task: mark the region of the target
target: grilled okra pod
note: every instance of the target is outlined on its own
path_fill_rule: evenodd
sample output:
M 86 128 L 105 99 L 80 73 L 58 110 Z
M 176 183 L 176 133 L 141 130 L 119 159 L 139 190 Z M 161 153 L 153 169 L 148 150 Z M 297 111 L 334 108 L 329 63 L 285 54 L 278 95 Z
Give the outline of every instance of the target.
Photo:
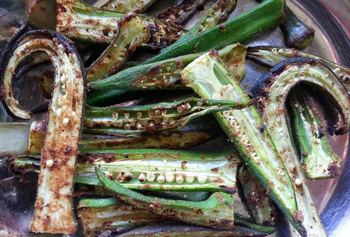
M 151 213 L 151 212 L 136 208 L 131 205 L 127 204 L 121 202 L 115 198 L 102 198 L 100 199 L 84 199 L 80 200 L 77 209 L 77 215 L 80 219 L 84 230 L 84 236 L 95 236 L 100 234 L 105 231 L 110 230 L 116 230 L 120 231 L 124 228 L 129 227 L 133 227 L 152 223 L 164 221 L 164 217 Z
M 104 93 L 115 89 L 125 90 L 168 89 L 179 89 L 185 87 L 180 82 L 181 78 L 180 73 L 187 65 L 202 54 L 189 54 L 154 63 L 136 66 L 122 71 L 103 80 L 89 83 L 89 90 L 94 91 L 103 91 Z M 235 76 L 238 80 L 242 80 L 245 74 L 245 66 L 244 66 L 246 51 L 246 47 L 240 44 L 232 44 L 218 51 L 225 64 Z
M 301 221 L 305 227 L 308 236 L 328 236 L 318 215 L 315 204 L 313 202 L 313 198 L 308 187 L 307 181 L 303 174 L 298 155 L 294 147 L 285 116 L 285 104 L 288 93 L 296 84 L 304 82 L 319 87 L 325 92 L 337 101 L 337 106 L 343 116 L 344 124 L 337 129 L 341 133 L 348 130 L 350 123 L 350 116 L 349 112 L 350 104 L 349 94 L 341 81 L 325 66 L 320 62 L 313 59 L 296 58 L 286 60 L 277 65 L 264 79 L 268 83 L 262 91 L 262 97 L 260 97 L 259 104 L 263 112 L 263 119 L 272 138 L 275 142 L 276 148 L 280 154 L 286 167 L 285 172 L 291 176 L 298 206 L 298 211 L 295 217 Z M 293 235 L 298 233 L 293 232 Z
M 301 165 L 306 176 L 311 179 L 316 179 L 333 178 L 336 176 L 340 175 L 341 165 L 341 158 L 334 153 L 328 142 L 327 136 L 325 136 L 325 130 L 321 119 L 311 97 L 302 88 L 296 87 L 291 92 L 289 96 L 289 101 L 291 109 L 291 116 L 292 127 L 296 137 L 296 142 L 300 148 L 299 154 L 300 154 Z
M 121 68 L 124 63 L 143 42 L 147 42 L 151 35 L 150 31 L 141 19 L 134 14 L 127 14 L 118 21 L 118 30 L 115 37 L 111 43 L 107 48 L 101 55 L 89 68 L 87 72 L 87 78 L 88 82 L 100 80 L 116 72 Z
M 277 152 L 274 143 L 265 129 L 263 122 L 255 106 L 252 106 L 241 110 L 234 110 L 219 112 L 214 114 L 222 128 L 226 133 L 241 156 L 243 160 L 247 163 L 271 197 L 299 232 L 303 234 L 303 225 L 293 216 L 298 211 L 293 188 L 290 178 L 286 172 L 286 168 L 282 162 L 280 155 Z M 222 99 L 236 101 L 248 101 L 249 97 L 221 62 L 216 52 L 212 50 L 208 53 L 200 57 L 187 66 L 181 73 L 183 83 L 191 87 L 204 99 Z
M 137 136 L 141 133 L 154 133 L 158 131 L 172 131 L 180 129 L 193 119 L 210 113 L 227 110 L 234 108 L 238 109 L 246 107 L 250 105 L 251 101 L 240 103 L 224 101 L 224 100 L 205 100 L 192 97 L 184 100 L 173 102 L 136 106 L 108 108 L 100 108 L 87 106 L 85 111 L 84 126 L 84 132 L 88 133 L 109 134 L 121 136 Z
M 134 189 L 173 191 L 179 190 L 196 191 L 218 191 L 232 193 L 236 192 L 236 171 L 239 160 L 234 153 L 230 150 L 218 152 L 212 154 L 158 149 L 130 149 L 126 150 L 106 151 L 97 151 L 79 155 L 77 159 L 75 178 L 94 177 L 94 168 L 98 167 L 107 174 L 111 178 L 115 179 L 123 186 Z M 37 156 L 35 157 L 20 156 L 14 158 L 12 163 L 15 171 L 22 172 L 32 171 L 37 168 L 40 161 Z
M 221 24 L 213 28 L 182 43 L 176 47 L 170 50 L 160 54 L 144 62 L 144 64 L 155 62 L 182 55 L 189 54 L 195 52 L 206 52 L 213 48 L 218 50 L 223 48 L 228 45 L 239 42 L 240 43 L 246 42 L 261 32 L 271 29 L 278 26 L 283 23 L 285 14 L 284 15 L 285 0 L 267 0 L 262 3 L 254 7 L 250 10 L 239 15 L 235 18 Z
M 257 46 L 255 47 L 248 47 L 247 52 L 247 58 L 254 60 L 267 66 L 272 67 L 276 65 L 282 61 L 289 58 L 298 57 L 311 58 L 320 61 L 328 66 L 343 82 L 350 92 L 350 69 L 348 68 L 330 61 L 316 55 L 300 51 L 293 49 L 282 48 L 278 47 L 262 46 Z
M 227 193 L 217 192 L 213 193 L 207 200 L 200 202 L 195 202 L 179 200 L 172 200 L 143 195 L 122 186 L 117 182 L 113 182 L 106 176 L 102 172 L 99 168 L 96 168 L 96 173 L 99 179 L 104 186 L 106 188 L 117 194 L 119 199 L 136 207 L 142 209 L 156 213 L 154 214 L 165 216 L 178 221 L 204 226 L 221 229 L 228 229 L 233 227 L 234 223 L 233 200 L 232 195 Z
M 92 42 L 110 44 L 117 33 L 118 27 L 118 20 L 124 16 L 124 13 L 115 12 L 92 7 L 79 0 L 57 0 L 57 21 L 56 30 L 61 33 L 69 37 L 86 40 Z M 157 47 L 163 47 L 177 40 L 182 35 L 181 30 L 167 24 L 157 19 L 147 16 L 137 15 L 149 28 L 151 33 L 151 37 L 148 43 L 150 46 Z
M 242 197 L 244 195 L 244 199 L 250 213 L 258 225 L 267 225 L 271 226 L 275 225 L 276 218 L 277 214 L 277 210 L 275 205 L 272 200 L 268 195 L 263 187 L 258 180 L 247 166 L 242 166 L 238 168 L 237 177 L 243 189 Z
M 229 15 L 235 8 L 237 4 L 237 0 L 217 0 L 197 22 L 191 29 L 182 36 L 174 43 L 163 49 L 159 52 L 164 53 L 174 48 L 175 48 L 182 43 L 187 41 L 192 38 L 216 26 L 219 23 L 226 21 Z
M 77 226 L 73 216 L 72 197 L 73 176 L 75 167 L 75 159 L 78 152 L 77 148 L 80 135 L 82 117 L 85 91 L 85 76 L 81 66 L 82 62 L 77 51 L 69 44 L 72 42 L 65 37 L 55 32 L 49 31 L 30 31 L 17 40 L 12 49 L 8 51 L 8 60 L 3 67 L 1 89 L 7 92 L 3 97 L 5 103 L 9 111 L 20 118 L 29 119 L 31 116 L 30 112 L 22 109 L 14 97 L 11 86 L 13 74 L 18 64 L 28 55 L 38 52 L 45 52 L 50 59 L 55 69 L 55 77 L 52 101 L 49 109 L 47 131 L 44 146 L 41 152 L 42 157 L 37 196 L 33 220 L 30 226 L 30 230 L 37 233 L 59 233 L 74 234 Z

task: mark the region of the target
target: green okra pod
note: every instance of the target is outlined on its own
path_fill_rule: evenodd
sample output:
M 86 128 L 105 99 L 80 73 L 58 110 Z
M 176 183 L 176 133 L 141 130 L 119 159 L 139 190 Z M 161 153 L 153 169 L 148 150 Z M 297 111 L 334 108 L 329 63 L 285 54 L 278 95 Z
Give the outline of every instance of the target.
M 180 73 L 187 65 L 202 54 L 189 54 L 165 60 L 159 62 L 136 66 L 122 71 L 103 80 L 89 83 L 88 87 L 90 91 L 103 91 L 104 94 L 109 91 L 118 89 L 123 90 L 144 90 L 151 89 L 149 90 L 160 89 L 179 89 L 184 87 L 180 82 L 181 78 Z M 246 52 L 246 47 L 240 44 L 232 44 L 218 51 L 226 65 L 238 80 L 242 80 L 245 74 L 245 68 L 244 64 Z M 88 97 L 91 97 L 90 93 Z
M 300 87 L 296 87 L 291 92 L 289 96 L 289 101 L 292 112 L 291 115 L 292 127 L 296 137 L 296 142 L 300 148 L 299 152 L 301 161 L 301 165 L 306 176 L 311 179 L 316 179 L 333 178 L 336 176 L 340 175 L 341 169 L 341 158 L 334 153 L 328 142 L 327 136 L 325 136 L 325 130 L 323 123 L 312 99 L 308 93 Z
M 170 190 L 174 191 L 178 190 L 197 191 L 219 191 L 233 193 L 236 191 L 236 171 L 239 160 L 233 152 L 229 150 L 218 152 L 212 154 L 208 153 L 189 152 L 172 150 L 150 149 L 130 149 L 126 150 L 106 151 L 97 151 L 79 155 L 77 159 L 75 177 L 75 183 L 95 182 L 96 178 L 94 172 L 94 168 L 98 167 L 112 178 L 116 180 L 122 185 L 128 188 L 136 189 L 165 191 Z M 21 172 L 36 171 L 40 166 L 40 157 L 36 156 L 19 156 L 13 158 L 12 163 L 14 171 Z M 86 182 L 83 177 L 87 177 Z
M 247 58 L 254 60 L 258 62 L 267 66 L 272 67 L 276 65 L 282 61 L 286 59 L 296 57 L 311 58 L 320 61 L 329 67 L 343 82 L 350 92 L 350 69 L 346 67 L 336 63 L 330 61 L 316 55 L 304 52 L 297 50 L 278 47 L 264 46 L 257 46 L 255 47 L 248 47 L 247 52 Z
M 303 174 L 298 155 L 294 147 L 285 116 L 285 104 L 288 93 L 296 84 L 304 82 L 322 89 L 324 94 L 336 99 L 338 108 L 343 116 L 344 124 L 338 128 L 338 132 L 342 133 L 348 130 L 350 123 L 350 117 L 348 111 L 350 107 L 350 98 L 348 93 L 342 82 L 333 74 L 331 70 L 318 61 L 313 59 L 299 58 L 294 58 L 283 61 L 271 70 L 264 78 L 268 83 L 262 91 L 262 96 L 259 100 L 259 104 L 263 112 L 262 117 L 271 136 L 275 143 L 277 150 L 280 154 L 286 167 L 285 172 L 291 176 L 298 206 L 298 210 L 294 216 L 301 221 L 305 227 L 307 236 L 328 236 L 318 215 L 311 193 L 308 187 L 307 181 Z
M 234 223 L 233 200 L 232 195 L 230 194 L 219 192 L 213 193 L 207 200 L 200 202 L 196 202 L 177 200 L 171 200 L 149 196 L 146 196 L 131 190 L 122 186 L 117 182 L 113 182 L 106 176 L 102 172 L 99 168 L 96 168 L 96 173 L 101 182 L 104 186 L 106 188 L 117 194 L 119 199 L 138 208 L 150 211 L 156 214 L 168 217 L 172 219 L 188 223 L 220 229 L 227 229 L 232 228 Z
M 230 44 L 237 43 L 243 43 L 248 41 L 258 34 L 262 32 L 276 27 L 283 23 L 285 14 L 284 12 L 285 2 L 284 0 L 267 0 L 248 11 L 241 14 L 236 17 L 213 28 L 182 43 L 176 47 L 170 50 L 160 54 L 146 61 L 144 64 L 155 62 L 178 56 L 196 52 L 206 52 L 213 48 L 218 50 Z
M 266 225 L 271 226 L 275 225 L 276 218 L 277 214 L 277 210 L 275 205 L 272 200 L 268 195 L 263 187 L 258 180 L 247 166 L 241 166 L 238 170 L 237 177 L 243 189 L 242 195 L 250 213 L 258 225 Z
M 228 110 L 234 108 L 238 109 L 246 107 L 250 105 L 251 101 L 240 103 L 224 101 L 225 100 L 205 100 L 192 97 L 175 102 L 154 104 L 137 106 L 100 108 L 87 106 L 85 111 L 84 126 L 84 132 L 87 133 L 110 134 L 121 136 L 136 136 L 142 133 L 154 133 L 158 131 L 172 131 L 180 129 L 193 119 L 214 112 Z
M 264 128 L 264 124 L 255 106 L 240 110 L 233 110 L 215 113 L 215 116 L 224 131 L 232 142 L 244 161 L 247 163 L 271 197 L 299 232 L 303 234 L 303 227 L 301 223 L 293 214 L 298 210 L 291 181 L 289 176 L 284 170 L 286 169 L 280 157 L 270 136 Z M 237 101 L 248 101 L 249 97 L 221 62 L 216 52 L 212 50 L 208 53 L 200 57 L 187 66 L 181 73 L 183 83 L 191 87 L 204 99 L 221 99 Z

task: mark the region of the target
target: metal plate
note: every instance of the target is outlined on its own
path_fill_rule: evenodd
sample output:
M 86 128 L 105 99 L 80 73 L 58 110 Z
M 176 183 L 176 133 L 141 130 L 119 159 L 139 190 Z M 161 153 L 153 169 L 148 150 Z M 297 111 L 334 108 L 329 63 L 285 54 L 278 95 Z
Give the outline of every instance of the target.
M 310 25 L 316 30 L 316 35 L 313 43 L 306 51 L 313 53 L 346 66 L 350 67 L 350 59 L 348 51 L 350 48 L 350 4 L 349 0 L 339 0 L 335 1 L 317 0 L 312 1 L 304 0 L 291 0 L 286 3 L 298 16 Z M 310 186 L 314 195 L 316 205 L 322 213 L 321 217 L 329 236 L 334 237 L 348 236 L 350 231 L 350 161 L 348 151 L 348 145 L 349 139 L 348 135 L 334 137 L 330 137 L 331 144 L 339 156 L 341 156 L 344 162 L 342 173 L 340 177 L 332 180 L 316 181 L 310 181 Z M 3 229 L 7 228 L 11 230 L 11 236 L 29 236 L 35 236 L 28 232 L 28 227 L 33 215 L 33 208 L 36 192 L 35 176 L 30 178 L 34 181 L 25 183 L 19 181 L 19 177 L 13 177 L 6 167 L 5 162 L 0 160 L 0 235 L 6 233 Z M 283 41 L 279 30 L 277 30 L 254 40 L 251 44 L 258 45 L 283 45 Z M 250 8 L 257 3 L 251 0 L 239 1 L 237 8 L 231 17 Z M 12 121 L 6 115 L 1 105 L 0 108 L 0 121 Z M 271 236 L 287 236 L 282 223 L 277 233 Z M 248 67 L 248 73 L 252 69 Z M 28 98 L 28 94 L 23 98 Z

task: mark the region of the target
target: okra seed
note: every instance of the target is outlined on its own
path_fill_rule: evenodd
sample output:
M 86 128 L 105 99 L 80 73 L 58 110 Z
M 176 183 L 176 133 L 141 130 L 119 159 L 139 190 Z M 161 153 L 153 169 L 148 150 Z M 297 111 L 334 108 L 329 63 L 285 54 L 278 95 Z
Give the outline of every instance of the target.
M 108 34 L 109 37 L 113 37 L 114 36 L 114 32 L 113 31 L 109 31 Z
M 61 114 L 61 110 L 62 112 L 61 108 L 58 108 L 56 111 L 56 115 L 59 117 Z
M 166 71 L 171 71 L 171 67 L 169 66 L 167 66 L 166 69 Z
M 182 113 L 184 109 L 183 108 L 182 106 L 177 106 L 177 111 L 178 113 Z
M 118 113 L 117 112 L 113 112 L 113 114 L 112 115 L 115 120 L 118 120 Z
M 137 123 L 136 127 L 138 128 L 136 129 L 142 129 L 143 127 L 141 123 Z
M 146 175 L 143 173 L 142 172 L 139 176 L 138 180 L 140 181 L 138 182 L 145 182 L 146 180 Z
M 167 110 L 162 110 L 161 112 L 162 116 L 165 116 L 167 114 Z
M 185 177 L 186 182 L 188 183 L 192 183 L 194 180 L 194 176 L 190 175 L 189 175 Z
M 130 113 L 128 112 L 124 112 L 124 115 L 125 119 L 129 119 L 130 115 Z
M 65 84 L 62 84 L 61 87 L 60 87 L 62 92 L 65 93 L 66 93 L 66 89 Z
M 296 178 L 294 182 L 295 182 L 295 185 L 300 186 L 301 184 L 301 180 L 298 178 Z
M 207 180 L 207 177 L 203 175 L 199 175 L 197 178 L 197 179 L 200 184 L 204 184 Z
M 176 176 L 176 180 L 175 178 L 176 182 L 176 183 L 180 184 L 183 183 L 184 179 L 182 175 L 180 175 Z
M 191 105 L 188 103 L 186 103 L 185 106 L 186 109 L 191 109 Z
M 46 166 L 48 167 L 52 167 L 54 163 L 53 160 L 50 159 L 46 161 Z
M 124 126 L 125 129 L 130 129 L 130 127 L 131 127 L 129 123 L 125 123 Z
M 180 10 L 178 13 L 179 17 L 180 16 L 185 12 L 182 10 Z
M 140 112 L 137 112 L 137 118 L 140 119 L 142 118 L 142 112 L 138 111 Z
M 154 113 L 155 116 L 160 116 L 161 114 L 160 110 L 155 110 Z
M 224 111 L 223 114 L 223 116 L 228 118 L 230 115 L 230 111 Z
M 301 73 L 297 75 L 299 76 L 298 77 L 303 80 L 304 78 L 305 80 L 305 74 Z
M 70 121 L 69 118 L 64 118 L 63 121 L 62 121 L 64 126 L 68 126 L 67 125 L 69 122 Z
M 172 182 L 173 182 L 175 178 L 173 173 L 169 173 L 165 175 L 167 176 L 165 177 L 167 182 L 171 183 Z
M 273 53 L 277 53 L 278 51 L 279 54 L 283 54 L 284 53 L 284 49 L 280 49 L 278 50 L 275 48 L 273 49 L 272 50 Z
M 148 111 L 148 114 L 151 119 L 154 115 L 153 111 Z
M 147 181 L 152 182 L 155 180 L 155 175 L 154 174 L 150 172 L 151 173 L 147 173 Z
M 157 182 L 160 183 L 164 183 L 165 182 L 165 178 L 163 174 L 160 174 L 157 178 Z
M 136 126 L 136 122 L 137 121 L 133 120 L 131 121 L 130 122 L 130 126 L 132 127 Z
M 62 75 L 61 75 L 60 79 L 60 83 L 63 84 L 65 84 L 67 79 L 64 74 Z
M 132 180 L 133 176 L 131 173 L 126 173 L 124 176 L 125 181 L 127 181 L 127 182 Z
M 336 73 L 338 73 L 342 70 L 341 69 L 337 67 L 337 68 L 334 69 L 335 74 Z
M 220 100 L 221 98 L 221 97 L 218 93 L 214 93 L 212 97 L 212 99 L 216 100 Z

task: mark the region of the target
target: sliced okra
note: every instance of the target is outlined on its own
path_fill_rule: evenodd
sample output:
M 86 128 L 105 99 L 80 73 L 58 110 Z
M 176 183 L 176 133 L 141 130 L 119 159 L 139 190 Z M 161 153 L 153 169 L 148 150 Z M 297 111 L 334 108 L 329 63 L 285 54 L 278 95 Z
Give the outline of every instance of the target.
M 255 47 L 248 47 L 247 54 L 247 58 L 252 59 L 267 66 L 272 67 L 276 65 L 282 61 L 289 58 L 297 57 L 310 58 L 318 60 L 327 65 L 343 82 L 350 92 L 350 69 L 339 64 L 337 64 L 321 57 L 308 53 L 292 49 L 278 47 L 264 46 L 257 46 Z
M 82 63 L 77 51 L 69 44 L 72 42 L 62 35 L 51 31 L 30 31 L 18 39 L 7 55 L 8 59 L 1 73 L 1 89 L 6 92 L 3 96 L 3 100 L 9 111 L 17 117 L 25 119 L 30 119 L 31 113 L 23 109 L 15 98 L 12 89 L 12 78 L 16 68 L 21 61 L 28 55 L 39 52 L 45 53 L 50 59 L 55 71 L 54 89 L 51 104 L 49 108 L 47 129 L 44 146 L 41 152 L 42 158 L 34 216 L 30 226 L 30 230 L 36 233 L 57 233 L 74 234 L 77 228 L 77 224 L 73 215 L 72 198 L 72 190 L 76 156 L 78 152 L 78 142 L 80 135 L 85 92 L 85 75 L 82 69 Z
M 153 4 L 156 0 L 130 0 L 126 1 L 122 0 L 110 0 L 104 4 L 101 8 L 107 10 L 108 10 L 125 13 L 132 12 L 142 13 L 143 12 Z
M 247 166 L 242 166 L 238 168 L 237 178 L 243 189 L 243 193 L 244 198 L 243 199 L 247 206 L 250 213 L 258 225 L 267 225 L 271 226 L 275 225 L 276 218 L 277 214 L 277 210 L 275 205 L 272 200 L 268 195 L 263 187 L 258 180 L 254 175 Z
M 149 64 L 136 66 L 122 71 L 103 80 L 89 83 L 89 91 L 103 91 L 103 93 L 117 89 L 124 90 L 169 89 L 177 89 L 185 87 L 180 82 L 181 78 L 180 73 L 187 65 L 202 54 L 190 54 L 158 62 Z M 245 75 L 245 68 L 244 64 L 246 52 L 246 48 L 242 45 L 238 44 L 234 44 L 226 47 L 219 51 L 219 54 L 222 58 L 227 66 L 237 79 L 242 80 Z
M 148 28 L 141 19 L 134 14 L 129 13 L 122 18 L 118 21 L 118 30 L 115 37 L 111 43 L 107 48 L 101 55 L 89 68 L 87 72 L 87 78 L 88 82 L 100 80 L 118 71 L 122 66 L 139 46 L 144 42 L 148 41 L 150 37 L 150 32 Z
M 115 198 L 103 198 L 99 199 L 84 199 L 80 200 L 77 209 L 77 215 L 81 221 L 84 231 L 84 236 L 95 236 L 100 234 L 105 231 L 110 230 L 116 230 L 120 231 L 124 228 L 129 227 L 133 227 L 153 223 L 164 221 L 164 217 L 154 214 L 148 211 L 143 210 L 135 207 L 129 204 L 124 203 L 120 201 Z
M 120 136 L 134 136 L 144 132 L 153 133 L 160 131 L 172 131 L 180 129 L 193 119 L 214 112 L 228 110 L 234 108 L 242 108 L 250 105 L 251 101 L 240 103 L 224 101 L 224 100 L 205 100 L 192 97 L 181 101 L 138 106 L 107 108 L 87 107 L 85 111 L 84 126 L 85 126 L 84 133 L 94 133 L 103 134 L 103 130 L 107 134 L 117 134 Z M 109 129 L 102 129 L 104 128 L 111 128 Z
M 289 96 L 289 101 L 292 113 L 291 114 L 291 118 L 293 130 L 296 136 L 296 142 L 300 148 L 300 159 L 302 163 L 301 165 L 306 176 L 311 179 L 316 179 L 333 178 L 336 176 L 340 175 L 341 167 L 341 158 L 335 154 L 329 144 L 327 137 L 325 134 L 325 129 L 322 120 L 319 115 L 312 98 L 302 88 L 296 87 L 291 92 Z
M 100 43 L 111 43 L 118 31 L 118 20 L 124 16 L 124 13 L 115 12 L 92 7 L 79 0 L 59 0 L 57 3 L 57 21 L 56 30 L 61 33 L 69 37 Z M 150 41 L 148 41 L 148 44 L 155 47 L 163 47 L 170 44 L 172 42 L 177 40 L 182 34 L 181 30 L 149 16 L 138 15 L 150 29 L 151 35 Z
M 170 190 L 174 191 L 178 190 L 207 191 L 219 191 L 233 193 L 236 191 L 236 172 L 239 161 L 232 151 L 227 151 L 213 154 L 157 149 L 131 149 L 127 150 L 108 151 L 83 154 L 79 155 L 76 165 L 75 179 L 80 178 L 81 181 L 74 180 L 77 183 L 84 183 L 83 177 L 94 177 L 94 168 L 98 167 L 110 177 L 117 181 L 122 185 L 128 188 L 136 189 L 165 191 Z M 36 157 L 19 156 L 13 159 L 12 163 L 15 171 L 24 172 L 37 170 L 40 160 Z
M 199 202 L 166 199 L 143 195 L 122 186 L 117 182 L 113 182 L 106 176 L 102 172 L 99 168 L 96 168 L 96 173 L 103 186 L 118 195 L 119 199 L 138 208 L 146 210 L 162 216 L 168 217 L 175 220 L 192 224 L 204 226 L 221 229 L 229 229 L 233 227 L 234 223 L 233 199 L 231 194 L 220 192 L 213 193 L 207 200 Z
M 350 123 L 350 116 L 349 112 L 350 104 L 349 94 L 343 84 L 334 73 L 320 62 L 314 59 L 298 58 L 285 60 L 276 66 L 264 79 L 268 83 L 262 91 L 262 96 L 259 100 L 259 104 L 262 110 L 262 117 L 266 127 L 275 143 L 277 150 L 280 154 L 286 167 L 285 172 L 289 174 L 292 179 L 298 206 L 298 210 L 295 214 L 295 218 L 300 220 L 306 228 L 306 232 L 308 236 L 328 236 L 318 215 L 313 199 L 312 195 L 308 187 L 307 181 L 303 174 L 303 171 L 299 161 L 299 157 L 294 147 L 285 115 L 285 104 L 287 96 L 292 87 L 299 83 L 307 83 L 322 89 L 322 93 L 331 97 L 337 101 L 337 106 L 343 116 L 344 124 L 340 129 L 340 133 L 348 130 Z
M 276 150 L 274 143 L 264 127 L 263 121 L 259 115 L 257 108 L 255 106 L 251 106 L 240 110 L 231 110 L 222 112 L 218 112 L 214 114 L 222 128 L 240 154 L 242 159 L 247 163 L 271 197 L 299 232 L 303 234 L 303 227 L 300 221 L 293 215 L 298 211 L 290 176 L 285 172 L 286 168 Z M 248 101 L 249 97 L 238 83 L 229 72 L 227 68 L 223 65 L 216 52 L 212 50 L 208 53 L 200 57 L 187 66 L 181 73 L 183 83 L 190 87 L 204 99 L 217 99 L 233 101 Z

